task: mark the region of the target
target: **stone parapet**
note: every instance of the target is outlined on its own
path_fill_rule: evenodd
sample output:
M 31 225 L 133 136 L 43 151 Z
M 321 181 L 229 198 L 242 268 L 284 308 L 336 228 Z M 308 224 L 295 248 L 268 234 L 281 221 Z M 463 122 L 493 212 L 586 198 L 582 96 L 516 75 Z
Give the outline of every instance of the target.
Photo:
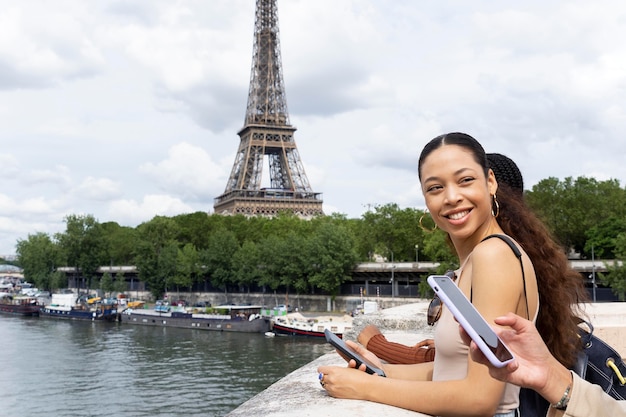
M 416 417 L 425 415 L 390 406 L 365 401 L 336 399 L 328 396 L 319 384 L 317 368 L 322 365 L 334 365 L 345 366 L 345 362 L 329 344 L 328 353 L 291 373 L 229 413 L 228 417 L 250 416 L 269 417 L 291 417 L 295 415 L 302 417 L 335 417 L 372 416 L 383 415 L 391 417 Z M 346 339 L 355 340 L 359 332 L 368 324 L 377 325 L 389 340 L 410 345 L 432 336 L 433 328 L 426 324 L 427 301 L 381 310 L 372 314 L 358 316 L 354 318 L 352 330 L 344 335 Z M 626 303 L 597 303 L 586 305 L 585 309 L 595 329 L 595 333 L 618 351 L 622 357 L 626 357 Z

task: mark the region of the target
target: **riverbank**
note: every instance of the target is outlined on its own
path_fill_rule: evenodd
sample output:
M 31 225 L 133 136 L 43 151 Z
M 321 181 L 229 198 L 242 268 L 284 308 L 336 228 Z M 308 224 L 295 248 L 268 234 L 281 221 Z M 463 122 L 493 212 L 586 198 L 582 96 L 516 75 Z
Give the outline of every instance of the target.
M 292 417 L 297 410 L 297 416 L 334 417 L 353 417 L 367 415 L 382 415 L 394 417 L 417 416 L 421 414 L 398 408 L 359 400 L 343 400 L 332 398 L 320 387 L 316 368 L 321 365 L 336 365 L 345 366 L 345 361 L 328 345 L 328 352 L 281 379 L 228 414 L 227 417 L 251 416 L 274 417 Z M 369 324 L 376 324 L 389 340 L 410 345 L 426 338 L 432 337 L 432 328 L 426 324 L 427 301 L 381 310 L 372 314 L 358 316 L 354 318 L 352 331 L 344 335 L 345 339 L 354 340 L 362 328 Z M 595 328 L 595 334 L 615 348 L 626 359 L 626 303 L 596 303 L 586 305 L 585 310 Z

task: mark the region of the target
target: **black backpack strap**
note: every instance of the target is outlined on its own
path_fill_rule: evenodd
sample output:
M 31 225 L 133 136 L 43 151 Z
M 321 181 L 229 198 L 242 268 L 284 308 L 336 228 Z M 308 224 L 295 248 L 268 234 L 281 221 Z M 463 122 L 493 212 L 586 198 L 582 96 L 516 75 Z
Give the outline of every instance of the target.
M 530 321 L 527 293 L 524 270 L 521 251 L 519 249 L 515 244 L 510 237 L 502 234 L 494 234 L 486 236 L 481 242 L 482 242 L 491 238 L 498 238 L 504 241 L 512 250 L 514 254 L 519 260 L 522 274 L 524 294 L 525 298 L 527 313 L 527 317 Z M 470 302 L 472 299 L 472 288 L 470 288 Z

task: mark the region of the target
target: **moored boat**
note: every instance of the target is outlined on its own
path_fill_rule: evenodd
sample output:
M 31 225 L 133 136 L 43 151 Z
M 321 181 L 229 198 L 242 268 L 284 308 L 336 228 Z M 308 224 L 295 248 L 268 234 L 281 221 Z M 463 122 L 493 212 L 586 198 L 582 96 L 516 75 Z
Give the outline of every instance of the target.
M 113 300 L 104 300 L 99 297 L 89 297 L 85 295 L 79 295 L 72 293 L 67 294 L 52 294 L 50 304 L 40 308 L 39 315 L 44 317 L 79 320 L 102 321 L 115 321 L 118 317 L 117 301 Z
M 215 331 L 242 332 L 263 333 L 269 331 L 270 327 L 269 319 L 260 315 L 262 306 L 246 305 L 247 306 L 227 305 L 217 306 L 210 309 L 211 313 L 206 313 L 193 312 L 193 309 L 182 309 L 164 311 L 163 304 L 156 305 L 156 310 L 140 309 L 128 309 L 120 316 L 123 323 L 151 326 L 166 327 L 173 327 Z
M 41 306 L 36 297 L 16 294 L 4 293 L 0 293 L 0 313 L 24 316 L 38 316 Z
M 293 313 L 285 315 L 272 317 L 272 332 L 279 335 L 318 337 L 324 338 L 326 328 L 341 338 L 345 332 L 352 328 L 352 317 L 346 315 L 341 317 L 333 316 L 306 317 L 298 313 Z

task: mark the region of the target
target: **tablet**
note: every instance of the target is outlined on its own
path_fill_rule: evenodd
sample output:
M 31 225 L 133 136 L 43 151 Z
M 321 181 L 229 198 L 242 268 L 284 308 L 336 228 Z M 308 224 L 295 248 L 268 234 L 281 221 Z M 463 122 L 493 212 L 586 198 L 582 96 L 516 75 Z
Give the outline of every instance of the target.
M 513 355 L 491 327 L 474 306 L 452 280 L 447 276 L 432 275 L 428 277 L 427 281 L 436 294 L 452 313 L 455 318 L 480 349 L 487 358 L 491 364 L 497 367 L 503 367 L 513 360 Z
M 335 334 L 329 330 L 325 328 L 325 335 L 327 342 L 334 346 L 338 350 L 346 357 L 350 358 L 355 360 L 357 370 L 361 364 L 365 364 L 366 368 L 366 372 L 370 374 L 376 374 L 384 377 L 386 376 L 383 370 L 375 366 L 348 347 L 344 341 Z

